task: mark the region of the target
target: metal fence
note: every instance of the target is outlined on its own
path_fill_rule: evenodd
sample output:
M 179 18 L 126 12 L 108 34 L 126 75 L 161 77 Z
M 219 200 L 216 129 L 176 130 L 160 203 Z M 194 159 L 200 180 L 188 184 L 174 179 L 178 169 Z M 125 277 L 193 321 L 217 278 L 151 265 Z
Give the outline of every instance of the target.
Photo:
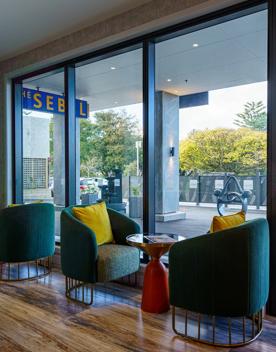
M 193 202 L 197 204 L 204 203 L 216 203 L 217 199 L 214 195 L 214 190 L 223 188 L 227 180 L 228 176 L 199 175 L 195 177 L 187 176 L 180 176 L 179 184 L 180 196 L 180 202 Z M 251 195 L 249 199 L 249 205 L 254 205 L 257 209 L 261 206 L 266 206 L 267 199 L 266 194 L 266 176 L 256 174 L 256 176 L 237 176 L 237 180 L 238 179 L 243 189 L 251 192 Z M 235 189 L 231 189 L 231 191 L 235 191 Z
M 200 175 L 196 176 L 179 176 L 179 201 L 183 202 L 200 204 L 201 203 L 216 203 L 217 199 L 214 195 L 214 190 L 223 188 L 229 176 L 225 175 Z M 240 183 L 242 188 L 251 192 L 251 195 L 249 199 L 249 205 L 256 206 L 257 210 L 262 206 L 266 206 L 267 201 L 266 190 L 266 176 L 257 172 L 255 176 L 236 176 Z M 132 188 L 139 185 L 142 193 L 142 177 L 132 176 L 125 176 L 123 179 L 123 198 L 129 198 Z M 231 189 L 231 191 L 235 191 L 235 189 Z

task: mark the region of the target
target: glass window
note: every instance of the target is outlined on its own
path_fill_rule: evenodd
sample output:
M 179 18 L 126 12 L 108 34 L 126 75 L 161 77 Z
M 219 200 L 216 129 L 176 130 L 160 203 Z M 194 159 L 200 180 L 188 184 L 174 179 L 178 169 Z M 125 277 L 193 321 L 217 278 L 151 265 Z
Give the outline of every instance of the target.
M 142 98 L 142 50 L 138 49 L 76 68 L 76 93 L 84 108 L 77 118 L 77 201 L 82 204 L 90 204 L 102 199 L 112 208 L 130 216 L 142 225 L 142 202 L 143 196 L 142 173 L 143 160 L 142 149 L 143 127 Z
M 64 207 L 65 193 L 65 175 L 64 114 L 65 109 L 64 100 L 64 73 L 60 73 L 41 78 L 39 77 L 23 82 L 23 197 L 24 203 L 40 202 L 40 201 L 54 203 L 56 211 L 56 235 L 58 240 L 59 234 L 59 217 L 61 209 Z
M 248 200 L 246 219 L 266 216 L 266 183 L 267 157 L 266 152 L 267 134 L 267 11 L 262 11 L 156 44 L 156 142 L 155 146 L 156 168 L 156 231 L 182 234 L 187 237 L 197 236 L 205 233 L 209 230 L 213 215 L 218 215 L 217 202 L 226 193 L 231 202 L 220 208 L 221 213 L 228 214 L 239 211 L 242 205 L 238 203 L 241 196 Z

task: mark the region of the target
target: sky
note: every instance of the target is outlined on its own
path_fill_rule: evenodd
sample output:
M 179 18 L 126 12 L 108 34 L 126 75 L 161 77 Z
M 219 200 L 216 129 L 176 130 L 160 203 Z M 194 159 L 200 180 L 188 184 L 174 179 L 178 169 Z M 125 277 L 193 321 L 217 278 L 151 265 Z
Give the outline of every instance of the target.
M 179 117 L 179 136 L 180 140 L 184 139 L 193 129 L 202 130 L 209 128 L 210 129 L 219 127 L 238 128 L 233 122 L 237 114 L 243 111 L 243 106 L 248 102 L 255 101 L 262 101 L 266 107 L 267 103 L 267 82 L 262 82 L 258 83 L 250 84 L 245 85 L 212 91 L 209 92 L 209 104 L 205 106 L 181 109 Z

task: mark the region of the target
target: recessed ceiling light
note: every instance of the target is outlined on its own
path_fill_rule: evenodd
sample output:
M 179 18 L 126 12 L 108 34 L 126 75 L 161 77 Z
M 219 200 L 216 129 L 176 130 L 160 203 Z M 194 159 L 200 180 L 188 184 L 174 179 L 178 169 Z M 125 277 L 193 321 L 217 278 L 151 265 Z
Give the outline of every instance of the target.
M 116 67 L 115 66 L 111 66 L 110 69 L 112 70 L 116 70 Z
M 195 48 L 199 46 L 199 44 L 197 43 L 193 43 L 193 47 Z
M 167 82 L 171 82 L 172 80 L 173 79 L 169 78 L 168 77 Z
M 114 104 L 118 104 L 117 100 L 116 102 L 115 100 Z

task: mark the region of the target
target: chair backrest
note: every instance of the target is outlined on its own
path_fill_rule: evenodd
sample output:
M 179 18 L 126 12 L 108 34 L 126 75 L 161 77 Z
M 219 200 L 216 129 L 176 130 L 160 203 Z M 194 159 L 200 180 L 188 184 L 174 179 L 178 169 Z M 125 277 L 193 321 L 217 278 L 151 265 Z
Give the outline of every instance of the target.
M 76 218 L 74 215 L 73 208 L 78 207 L 82 207 L 84 208 L 88 206 L 87 204 L 85 205 L 72 205 L 65 208 L 63 210 L 64 213 L 70 216 L 74 216 L 72 217 Z
M 265 219 L 255 219 L 233 228 L 179 242 L 172 246 L 169 257 L 170 279 L 170 288 L 171 304 L 180 307 L 184 307 L 189 310 L 205 314 L 227 316 L 243 316 L 252 314 L 258 311 L 266 304 L 269 288 L 269 235 L 268 224 Z
M 11 262 L 28 261 L 54 255 L 55 246 L 55 230 L 54 232 L 55 214 L 53 204 L 43 203 L 37 203 L 33 204 L 29 204 L 16 206 L 3 209 L 0 212 L 0 261 Z

